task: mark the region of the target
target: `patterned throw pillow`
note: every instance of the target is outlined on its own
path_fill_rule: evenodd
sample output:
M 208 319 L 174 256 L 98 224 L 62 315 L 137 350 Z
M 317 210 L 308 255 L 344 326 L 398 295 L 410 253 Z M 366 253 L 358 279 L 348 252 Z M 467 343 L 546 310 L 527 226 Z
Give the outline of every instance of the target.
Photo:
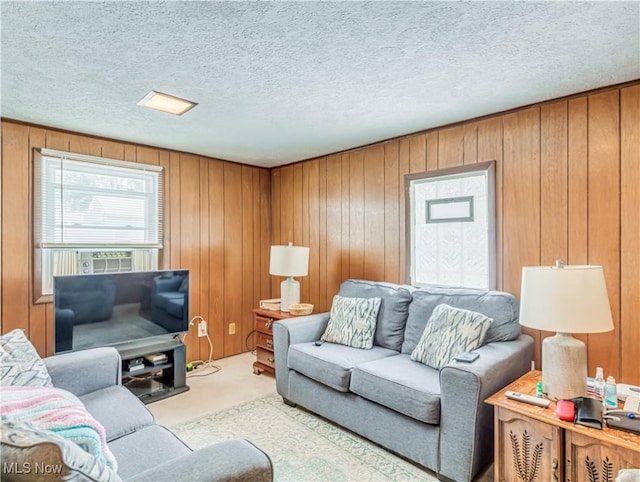
M 362 349 L 372 349 L 377 317 L 381 302 L 381 298 L 349 298 L 336 295 L 333 300 L 329 321 L 326 329 L 321 339 L 325 341 Z
M 19 329 L 15 329 L 10 332 L 0 337 L 0 386 L 54 386 L 44 363 L 33 346 L 26 337 L 23 331 Z
M 449 363 L 459 354 L 476 349 L 481 346 L 493 320 L 481 313 L 455 308 L 445 304 L 440 304 L 434 310 L 416 347 L 411 354 L 411 359 L 428 365 L 436 369 L 440 369 Z
M 76 444 L 62 437 L 51 431 L 38 429 L 28 422 L 16 422 L 3 415 L 0 424 L 0 437 L 2 457 L 2 462 L 4 467 L 3 480 L 6 476 L 8 480 L 27 480 L 31 476 L 23 474 L 26 467 L 32 471 L 31 478 L 36 481 L 36 462 L 42 471 L 47 471 L 46 478 L 43 473 L 42 480 L 89 480 L 101 482 L 121 481 L 117 473 L 99 460 Z M 15 474 L 10 473 L 12 469 L 16 470 Z M 23 471 L 21 476 L 18 470 Z

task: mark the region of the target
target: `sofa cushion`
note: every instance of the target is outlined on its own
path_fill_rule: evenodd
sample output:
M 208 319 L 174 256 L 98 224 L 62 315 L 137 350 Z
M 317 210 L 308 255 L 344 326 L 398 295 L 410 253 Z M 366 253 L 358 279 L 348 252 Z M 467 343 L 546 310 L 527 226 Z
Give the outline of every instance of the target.
M 382 299 L 377 319 L 376 331 L 374 338 L 374 344 L 389 349 L 400 351 L 403 341 L 406 322 L 412 297 L 408 287 L 388 283 L 359 280 L 346 280 L 341 284 L 338 295 L 349 297 L 372 298 L 378 297 Z
M 118 461 L 118 475 L 124 479 L 134 478 L 135 475 L 161 464 L 190 453 L 191 449 L 166 428 L 160 425 L 154 424 L 113 441 L 108 444 Z
M 369 349 L 373 346 L 374 335 L 376 327 L 376 321 L 380 305 L 380 298 L 352 298 L 335 295 L 333 299 L 329 320 L 326 329 L 321 338 L 324 341 L 346 345 L 354 348 Z
M 114 385 L 86 394 L 80 398 L 90 414 L 103 425 L 106 432 L 107 441 L 111 441 L 154 423 L 155 419 L 153 415 L 133 393 L 121 385 Z
M 476 349 L 482 345 L 486 334 L 493 320 L 479 313 L 451 307 L 445 304 L 441 304 L 436 307 L 416 347 L 411 354 L 412 360 L 426 364 L 435 369 L 439 369 L 447 365 L 459 354 Z
M 339 391 L 348 392 L 350 383 L 351 371 L 355 366 L 368 361 L 394 356 L 398 352 L 384 348 L 375 346 L 368 350 L 360 350 L 343 345 L 326 342 L 319 347 L 312 343 L 298 343 L 290 346 L 288 353 L 288 367 L 304 375 Z
M 41 386 L 52 387 L 53 385 L 51 378 L 43 361 L 22 330 L 15 329 L 4 335 L 0 336 L 0 386 Z
M 0 435 L 2 459 L 3 466 L 21 469 L 30 468 L 33 472 L 38 464 L 56 472 L 42 474 L 39 478 L 35 472 L 26 473 L 22 476 L 16 476 L 20 480 L 89 480 L 99 482 L 112 482 L 121 480 L 116 473 L 90 453 L 84 450 L 80 446 L 50 430 L 42 430 L 27 422 L 16 422 L 3 415 L 0 427 Z M 4 473 L 2 479 L 13 480 L 11 474 Z
M 351 392 L 413 418 L 431 424 L 438 425 L 440 418 L 440 391 L 439 372 L 425 365 L 412 361 L 408 355 L 397 355 L 381 360 L 376 360 L 360 364 L 353 369 L 350 388 Z
M 496 291 L 488 291 L 469 288 L 458 288 L 429 285 L 416 290 L 412 292 L 413 301 L 410 306 L 401 353 L 409 354 L 414 350 L 424 331 L 427 323 L 437 305 L 443 304 L 480 313 L 494 320 L 486 335 L 484 342 L 485 344 L 497 341 L 507 341 L 516 339 L 521 334 L 521 328 L 518 321 L 519 307 L 517 299 L 509 293 Z

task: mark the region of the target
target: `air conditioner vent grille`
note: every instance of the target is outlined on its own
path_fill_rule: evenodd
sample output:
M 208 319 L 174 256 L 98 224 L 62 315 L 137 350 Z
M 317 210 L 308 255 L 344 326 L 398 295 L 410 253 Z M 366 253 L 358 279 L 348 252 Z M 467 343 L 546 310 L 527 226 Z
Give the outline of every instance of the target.
M 80 273 L 85 274 L 110 273 L 129 272 L 133 271 L 132 251 L 100 251 L 98 252 L 82 252 L 79 259 L 80 267 Z

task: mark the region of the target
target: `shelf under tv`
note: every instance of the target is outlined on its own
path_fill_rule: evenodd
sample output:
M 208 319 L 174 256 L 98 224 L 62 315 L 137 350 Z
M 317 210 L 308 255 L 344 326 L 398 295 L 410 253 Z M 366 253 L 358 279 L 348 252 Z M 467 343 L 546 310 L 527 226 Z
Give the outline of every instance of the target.
M 167 369 L 172 367 L 174 363 L 166 363 L 155 365 L 151 365 L 146 362 L 144 368 L 137 370 L 132 371 L 122 370 L 122 378 L 129 377 L 137 377 L 141 376 L 146 375 L 155 371 Z
M 174 387 L 166 384 L 158 380 L 154 377 L 150 377 L 143 380 L 133 380 L 127 383 L 125 386 L 144 403 L 146 404 L 182 393 L 189 390 L 189 386 L 178 387 Z
M 116 346 L 122 359 L 122 373 L 123 385 L 131 391 L 145 404 L 185 392 L 190 389 L 186 384 L 186 346 L 178 339 L 170 337 L 161 337 Z M 128 371 L 128 361 L 153 353 L 164 353 L 167 357 L 167 362 L 155 365 L 145 361 L 145 367 L 140 370 Z

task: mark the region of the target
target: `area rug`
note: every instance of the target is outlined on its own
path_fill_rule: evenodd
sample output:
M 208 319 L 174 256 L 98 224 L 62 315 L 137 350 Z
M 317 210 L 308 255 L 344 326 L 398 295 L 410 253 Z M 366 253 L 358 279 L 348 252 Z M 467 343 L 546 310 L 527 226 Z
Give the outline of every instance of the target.
M 274 477 L 277 482 L 328 481 L 438 481 L 435 477 L 403 459 L 352 433 L 342 429 L 302 409 L 290 407 L 284 404 L 281 397 L 274 394 L 257 399 L 171 427 L 173 431 L 194 450 L 222 440 L 234 438 L 246 438 L 271 456 L 274 466 Z

